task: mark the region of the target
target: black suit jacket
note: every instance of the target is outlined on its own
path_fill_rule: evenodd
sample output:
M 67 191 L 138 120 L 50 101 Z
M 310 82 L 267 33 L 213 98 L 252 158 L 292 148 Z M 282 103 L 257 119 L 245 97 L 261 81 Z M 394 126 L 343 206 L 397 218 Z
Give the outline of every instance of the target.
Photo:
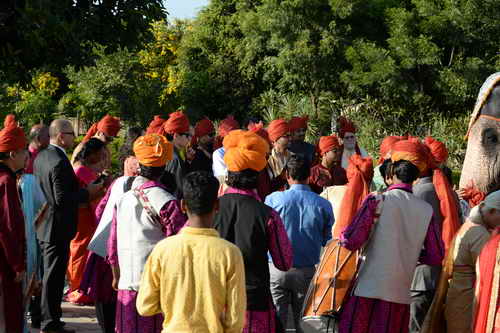
M 38 178 L 43 192 L 47 200 L 48 208 L 45 218 L 37 230 L 37 236 L 40 241 L 49 242 L 69 241 L 74 238 L 77 230 L 78 218 L 78 207 L 80 203 L 88 202 L 89 194 L 86 189 L 81 189 L 69 160 L 62 150 L 50 144 L 46 149 L 42 150 L 38 155 L 34 163 L 34 174 Z

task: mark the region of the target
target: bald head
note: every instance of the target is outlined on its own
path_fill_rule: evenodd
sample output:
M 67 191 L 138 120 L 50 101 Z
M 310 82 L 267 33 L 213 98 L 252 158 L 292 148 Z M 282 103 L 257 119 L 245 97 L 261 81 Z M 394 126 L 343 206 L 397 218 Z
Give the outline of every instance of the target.
M 30 145 L 34 146 L 37 149 L 43 149 L 47 147 L 49 143 L 49 129 L 47 126 L 38 124 L 39 125 L 34 125 L 31 129 L 29 135 Z
M 74 132 L 73 127 L 70 121 L 63 119 L 57 119 L 51 122 L 49 129 L 50 141 L 51 144 L 54 144 L 66 149 L 72 148 L 74 143 L 75 136 Z

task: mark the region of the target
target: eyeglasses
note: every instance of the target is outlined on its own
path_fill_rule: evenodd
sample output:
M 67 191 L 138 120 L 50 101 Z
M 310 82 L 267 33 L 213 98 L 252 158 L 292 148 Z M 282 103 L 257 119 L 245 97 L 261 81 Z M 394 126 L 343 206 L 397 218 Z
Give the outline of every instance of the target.
M 193 136 L 192 135 L 191 133 L 180 133 L 178 134 L 186 137 L 188 138 Z
M 73 132 L 61 132 L 61 134 L 63 134 L 75 136 L 75 133 Z
M 353 139 L 356 137 L 354 136 L 345 136 L 344 139 Z

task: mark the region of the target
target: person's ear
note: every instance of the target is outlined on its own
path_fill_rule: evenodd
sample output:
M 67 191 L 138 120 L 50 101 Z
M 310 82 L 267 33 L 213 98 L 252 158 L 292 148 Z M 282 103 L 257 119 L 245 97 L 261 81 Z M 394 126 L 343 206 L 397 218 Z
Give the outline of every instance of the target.
M 181 211 L 185 214 L 187 213 L 187 207 L 186 203 L 184 199 L 181 199 L 181 204 L 180 202 L 181 207 Z

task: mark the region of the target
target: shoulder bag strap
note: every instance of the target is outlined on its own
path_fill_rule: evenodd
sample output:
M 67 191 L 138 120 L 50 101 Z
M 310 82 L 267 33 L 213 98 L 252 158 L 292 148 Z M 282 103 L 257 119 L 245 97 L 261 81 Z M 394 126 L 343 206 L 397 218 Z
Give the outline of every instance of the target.
M 161 219 L 159 215 L 151 204 L 149 200 L 143 190 L 144 189 L 138 188 L 133 191 L 135 196 L 138 200 L 144 209 L 146 213 L 151 219 L 156 226 L 161 228 L 162 230 L 164 226 L 161 222 Z

